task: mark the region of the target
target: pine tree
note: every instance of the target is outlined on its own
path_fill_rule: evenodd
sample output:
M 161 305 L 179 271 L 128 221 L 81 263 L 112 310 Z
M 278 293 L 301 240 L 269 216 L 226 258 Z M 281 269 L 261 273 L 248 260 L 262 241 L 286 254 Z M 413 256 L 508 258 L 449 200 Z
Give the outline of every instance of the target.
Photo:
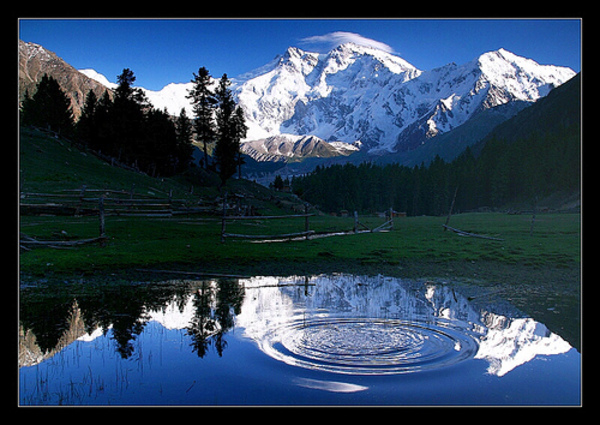
M 93 137 L 97 130 L 95 121 L 96 111 L 98 100 L 95 94 L 91 89 L 86 96 L 86 97 L 82 113 L 76 126 L 77 135 L 81 142 L 87 145 Z
M 140 89 L 132 87 L 136 79 L 131 69 L 125 68 L 117 78 L 118 86 L 115 90 L 115 97 L 112 106 L 109 110 L 109 117 L 111 122 L 113 142 L 113 155 L 116 154 L 119 160 L 124 160 L 135 164 L 138 155 L 142 153 L 144 148 L 144 129 L 145 119 L 144 112 L 149 109 L 149 104 L 143 93 Z
M 213 141 L 216 135 L 213 118 L 213 114 L 217 101 L 215 95 L 210 88 L 211 80 L 210 74 L 205 67 L 201 67 L 197 74 L 193 73 L 194 78 L 190 81 L 195 84 L 192 89 L 188 91 L 189 95 L 185 97 L 191 100 L 193 106 L 194 120 L 194 124 L 197 140 L 203 142 L 204 160 L 204 168 L 208 168 L 208 158 L 207 145 Z
M 245 162 L 240 147 L 241 139 L 245 138 L 247 133 L 248 128 L 245 123 L 245 119 L 243 109 L 238 105 L 235 110 L 233 119 L 235 128 L 235 136 L 238 144 L 236 161 L 238 168 L 238 178 L 241 179 L 242 177 L 242 171 L 241 173 L 242 166 Z
M 177 139 L 176 153 L 178 161 L 178 170 L 182 171 L 187 168 L 191 159 L 193 150 L 192 139 L 192 124 L 190 120 L 187 116 L 185 108 L 182 108 L 179 116 L 176 122 L 176 133 Z
M 177 154 L 177 142 L 176 127 L 166 110 L 151 108 L 145 115 L 145 121 L 143 129 L 143 148 L 136 152 L 135 157 L 140 168 L 153 176 L 167 176 L 175 174 L 179 165 L 180 160 Z
M 93 120 L 96 127 L 96 131 L 90 135 L 89 146 L 93 149 L 107 153 L 111 153 L 113 144 L 113 130 L 112 123 L 110 119 L 110 110 L 112 109 L 113 103 L 109 94 L 106 90 L 98 101 L 94 110 L 94 116 Z
M 31 96 L 28 89 L 26 89 L 23 101 L 22 100 L 20 111 L 19 109 L 20 114 L 19 115 L 21 125 L 33 125 L 31 121 L 34 121 L 33 117 L 35 105 Z
M 217 143 L 215 149 L 215 155 L 222 184 L 224 185 L 227 180 L 235 174 L 240 145 L 241 126 L 235 112 L 236 106 L 232 93 L 229 87 L 232 83 L 224 73 L 215 92 L 218 102 L 218 108 L 216 113 L 217 131 Z
M 283 189 L 284 185 L 283 179 L 282 179 L 281 175 L 277 174 L 275 178 L 273 183 L 273 187 L 274 189 L 279 191 Z

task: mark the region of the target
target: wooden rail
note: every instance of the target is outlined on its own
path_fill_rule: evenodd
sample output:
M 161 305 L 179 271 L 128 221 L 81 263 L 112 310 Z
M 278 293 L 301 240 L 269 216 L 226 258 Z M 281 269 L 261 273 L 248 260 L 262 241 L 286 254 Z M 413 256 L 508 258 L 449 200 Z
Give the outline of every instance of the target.
M 314 214 L 308 212 L 308 204 L 305 204 L 305 214 L 300 214 L 273 216 L 227 216 L 228 205 L 227 202 L 227 193 L 226 193 L 223 200 L 222 224 L 221 229 L 221 242 L 224 243 L 226 238 L 260 240 L 273 240 L 297 238 L 304 238 L 307 240 L 316 232 L 310 229 L 309 217 L 314 216 Z M 259 235 L 232 233 L 226 231 L 227 227 L 227 221 L 231 222 L 241 220 L 266 220 L 289 219 L 293 218 L 304 218 L 304 231 L 281 234 Z

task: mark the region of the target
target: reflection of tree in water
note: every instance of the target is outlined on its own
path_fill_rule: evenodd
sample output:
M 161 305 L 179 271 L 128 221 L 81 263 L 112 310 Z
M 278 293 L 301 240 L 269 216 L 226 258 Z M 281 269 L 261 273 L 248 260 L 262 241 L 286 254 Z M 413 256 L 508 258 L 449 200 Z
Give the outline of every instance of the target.
M 124 360 L 134 355 L 135 347 L 134 342 L 141 333 L 150 317 L 147 312 L 164 310 L 173 301 L 182 312 L 190 296 L 194 296 L 195 315 L 187 331 L 192 338 L 192 349 L 198 352 L 199 357 L 204 357 L 210 345 L 214 346 L 220 357 L 227 344 L 223 337 L 226 332 L 233 327 L 235 314 L 239 314 L 244 296 L 244 291 L 237 280 L 220 280 L 218 281 L 178 281 L 160 285 L 119 284 L 115 285 L 51 286 L 25 289 L 21 291 L 20 302 L 20 321 L 24 331 L 30 331 L 36 336 L 36 343 L 42 352 L 48 352 L 54 350 L 64 334 L 69 331 L 71 314 L 75 302 L 81 312 L 85 330 L 89 335 L 99 328 L 103 329 L 105 336 L 112 327 L 112 338 L 116 344 L 116 350 Z
M 187 333 L 191 336 L 193 350 L 202 359 L 208 352 L 209 346 L 213 344 L 218 355 L 222 357 L 223 351 L 227 345 L 224 335 L 234 326 L 235 315 L 240 313 L 245 291 L 236 280 L 218 280 L 215 285 L 203 281 L 201 288 L 194 292 L 194 300 L 195 314 L 191 324 L 187 329 Z

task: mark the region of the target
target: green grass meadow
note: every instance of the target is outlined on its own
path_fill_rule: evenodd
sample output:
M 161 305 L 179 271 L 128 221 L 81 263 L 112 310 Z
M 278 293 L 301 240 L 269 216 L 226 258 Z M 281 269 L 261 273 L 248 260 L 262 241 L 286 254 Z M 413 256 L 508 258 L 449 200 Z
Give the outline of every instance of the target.
M 492 261 L 509 265 L 532 266 L 573 267 L 580 263 L 580 214 L 549 214 L 537 215 L 532 236 L 530 234 L 531 216 L 493 213 L 474 213 L 452 216 L 451 225 L 466 231 L 505 239 L 497 241 L 462 236 L 450 231 L 443 231 L 444 217 L 411 217 L 394 219 L 394 230 L 387 232 L 364 233 L 280 242 L 260 243 L 244 240 L 227 239 L 225 243 L 221 243 L 221 220 L 213 218 L 170 218 L 106 217 L 107 243 L 102 247 L 97 245 L 66 249 L 39 248 L 21 254 L 21 270 L 38 274 L 51 270 L 57 272 L 80 272 L 170 264 L 214 266 L 220 269 L 242 265 L 246 268 L 263 263 L 315 262 L 315 267 L 326 265 L 328 270 L 338 262 L 341 269 L 350 262 L 356 265 L 395 265 L 408 260 L 432 260 L 437 262 L 460 261 Z M 41 240 L 60 238 L 71 239 L 98 237 L 99 222 L 97 217 L 21 217 L 21 232 Z M 227 232 L 249 234 L 276 234 L 298 232 L 304 230 L 304 218 L 280 220 L 246 220 L 227 224 Z M 318 216 L 310 218 L 310 228 L 318 232 L 350 231 L 354 225 L 351 218 Z M 360 220 L 373 228 L 384 221 L 380 217 L 365 217 Z

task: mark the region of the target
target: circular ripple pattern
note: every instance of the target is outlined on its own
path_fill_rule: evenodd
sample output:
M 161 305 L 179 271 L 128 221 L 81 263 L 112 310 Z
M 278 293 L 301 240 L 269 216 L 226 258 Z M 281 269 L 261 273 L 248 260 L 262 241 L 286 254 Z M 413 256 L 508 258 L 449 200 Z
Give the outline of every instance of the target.
M 268 334 L 260 344 L 264 352 L 277 359 L 296 366 L 344 374 L 378 375 L 408 373 L 448 366 L 473 357 L 477 351 L 477 342 L 462 329 L 444 324 L 436 324 L 387 319 L 351 318 L 322 318 L 289 323 Z

